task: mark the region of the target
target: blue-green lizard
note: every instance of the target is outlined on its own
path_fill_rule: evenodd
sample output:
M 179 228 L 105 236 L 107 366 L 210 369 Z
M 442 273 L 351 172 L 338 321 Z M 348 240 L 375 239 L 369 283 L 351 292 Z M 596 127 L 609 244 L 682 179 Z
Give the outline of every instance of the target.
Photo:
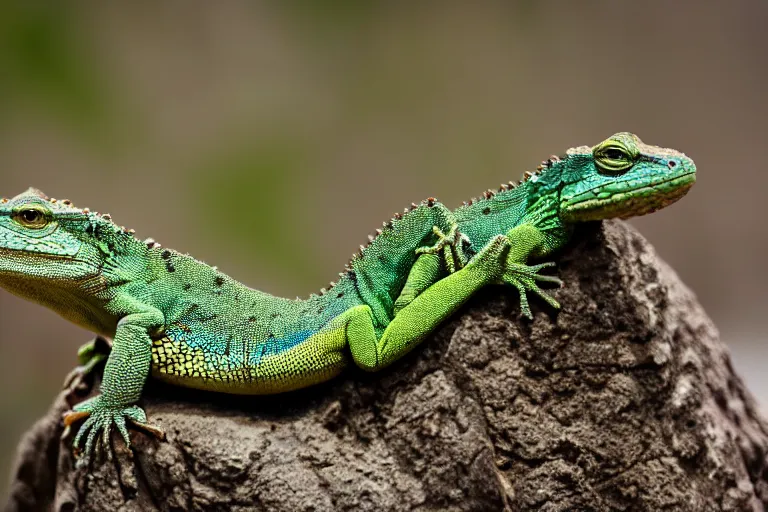
M 682 153 L 644 144 L 635 135 L 620 132 L 594 147 L 573 147 L 562 157 L 551 157 L 519 184 L 508 184 L 452 211 L 432 198 L 415 205 L 382 226 L 329 289 L 305 299 L 288 300 L 251 289 L 192 257 L 161 247 L 151 240 L 141 241 L 111 221 L 109 216 L 74 207 L 69 201 L 52 199 L 33 189 L 0 203 L 0 285 L 15 294 L 47 306 L 69 320 L 113 339 L 113 348 L 107 360 L 100 394 L 77 405 L 65 418 L 65 425 L 86 417 L 75 438 L 76 448 L 85 440 L 85 461 L 90 455 L 101 431 L 106 449 L 113 425 L 130 445 L 126 419 L 159 435 L 160 431 L 146 424 L 146 413 L 136 404 L 148 375 L 178 385 L 227 393 L 264 394 L 288 391 L 331 379 L 352 361 L 364 370 L 377 371 L 404 356 L 479 289 L 489 284 L 509 284 L 519 291 L 522 315 L 532 317 L 526 293 L 532 292 L 557 309 L 558 303 L 538 287 L 537 281 L 560 283 L 557 278 L 539 273 L 555 263 L 526 264 L 529 259 L 547 256 L 567 243 L 575 223 L 614 217 L 624 218 L 649 213 L 680 199 L 695 182 L 695 164 Z

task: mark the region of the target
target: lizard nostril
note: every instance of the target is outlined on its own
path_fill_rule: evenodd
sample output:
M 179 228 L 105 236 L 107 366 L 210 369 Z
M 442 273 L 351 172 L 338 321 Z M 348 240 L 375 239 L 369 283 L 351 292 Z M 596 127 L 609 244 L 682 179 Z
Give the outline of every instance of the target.
M 671 169 L 672 169 L 677 166 L 677 162 L 673 160 L 670 160 L 668 163 L 668 167 Z

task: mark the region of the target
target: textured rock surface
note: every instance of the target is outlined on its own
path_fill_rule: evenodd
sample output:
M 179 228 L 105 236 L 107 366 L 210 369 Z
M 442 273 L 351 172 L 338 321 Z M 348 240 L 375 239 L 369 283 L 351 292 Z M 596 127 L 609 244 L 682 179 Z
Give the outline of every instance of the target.
M 641 237 L 623 223 L 611 222 L 584 227 L 559 260 L 559 272 L 567 287 L 554 292 L 565 308 L 557 314 L 535 301 L 533 322 L 518 320 L 517 296 L 503 288 L 483 291 L 421 347 L 386 371 L 372 376 L 352 369 L 339 379 L 316 388 L 275 397 L 227 397 L 149 384 L 143 402 L 152 421 L 165 428 L 169 439 L 163 443 L 135 431 L 132 455 L 114 435 L 116 461 L 97 461 L 90 475 L 74 470 L 68 443 L 61 443 L 60 415 L 77 397 L 63 393 L 22 442 L 8 510 L 104 510 L 258 510 L 262 511 L 391 510 L 549 510 L 761 510 L 768 502 L 768 426 L 730 364 L 728 353 L 712 324 L 691 294 Z

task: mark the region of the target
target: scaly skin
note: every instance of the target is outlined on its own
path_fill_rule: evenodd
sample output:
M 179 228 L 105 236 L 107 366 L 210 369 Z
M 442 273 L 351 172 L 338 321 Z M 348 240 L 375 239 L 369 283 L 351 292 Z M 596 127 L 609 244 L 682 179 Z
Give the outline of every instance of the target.
M 528 259 L 545 257 L 566 244 L 575 222 L 646 214 L 680 199 L 695 182 L 694 162 L 677 151 L 645 145 L 633 134 L 619 133 L 592 148 L 576 147 L 561 158 L 550 158 L 521 184 L 505 186 L 452 211 L 430 198 L 383 225 L 328 290 L 303 300 L 278 298 L 247 287 L 194 258 L 159 246 L 151 240 L 142 242 L 104 216 L 48 197 L 33 189 L 0 204 L 0 285 L 13 293 L 51 308 L 67 319 L 114 340 L 99 395 L 78 405 L 64 418 L 67 425 L 86 417 L 74 441 L 77 448 L 85 438 L 85 462 L 101 432 L 105 448 L 113 425 L 129 444 L 127 420 L 161 436 L 160 431 L 146 424 L 146 413 L 136 405 L 148 373 L 173 384 L 228 393 L 257 394 L 284 392 L 330 379 L 352 361 L 371 372 L 389 365 L 411 350 L 480 288 L 489 284 L 509 284 L 519 291 L 523 316 L 532 317 L 526 292 L 533 292 L 557 309 L 558 302 L 538 288 L 537 281 L 560 283 L 557 278 L 538 273 L 553 263 L 528 266 Z M 104 353 L 81 349 L 83 372 L 92 369 Z

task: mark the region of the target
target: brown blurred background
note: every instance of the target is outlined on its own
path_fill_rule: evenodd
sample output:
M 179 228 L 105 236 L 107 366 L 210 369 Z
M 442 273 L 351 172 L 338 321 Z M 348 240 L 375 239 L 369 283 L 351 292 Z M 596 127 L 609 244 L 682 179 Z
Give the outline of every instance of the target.
M 732 348 L 735 365 L 764 404 L 768 402 L 764 365 L 768 358 L 768 334 L 765 212 L 768 60 L 768 3 L 763 1 L 545 2 L 361 2 L 355 1 L 169 2 L 24 2 L 0 2 L 0 195 L 13 196 L 32 184 L 50 194 L 107 213 L 144 236 L 213 263 L 247 284 L 277 294 L 304 295 L 326 285 L 370 232 L 402 206 L 434 194 L 450 206 L 534 167 L 541 159 L 576 145 L 593 144 L 618 131 L 636 131 L 646 142 L 679 148 L 696 159 L 700 181 L 686 198 L 668 210 L 633 222 L 695 291 Z M 75 361 L 75 348 L 91 336 L 45 309 L 0 292 L 0 478 L 5 477 L 17 438 L 46 408 Z

